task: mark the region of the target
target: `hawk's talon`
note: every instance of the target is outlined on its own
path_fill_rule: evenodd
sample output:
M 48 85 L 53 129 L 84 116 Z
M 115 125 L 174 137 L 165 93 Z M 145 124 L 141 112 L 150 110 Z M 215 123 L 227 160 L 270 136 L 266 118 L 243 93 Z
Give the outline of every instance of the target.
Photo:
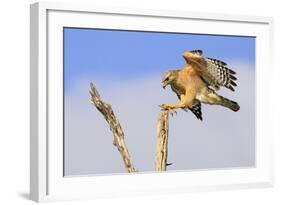
M 160 108 L 162 108 L 162 110 L 168 110 L 169 108 L 169 106 L 165 104 L 159 105 Z
M 177 113 L 176 109 L 169 109 L 168 111 L 171 115 L 172 117 L 174 113 L 176 116 L 177 114 Z
M 163 104 L 158 106 L 162 108 L 162 110 L 167 110 L 173 117 L 174 114 L 177 115 L 177 113 L 176 109 L 171 106 L 166 104 Z

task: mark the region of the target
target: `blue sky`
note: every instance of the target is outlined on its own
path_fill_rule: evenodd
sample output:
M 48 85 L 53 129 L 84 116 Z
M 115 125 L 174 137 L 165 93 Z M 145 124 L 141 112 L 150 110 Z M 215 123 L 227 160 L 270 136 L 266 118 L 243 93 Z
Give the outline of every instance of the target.
M 108 78 L 114 80 L 134 78 L 140 78 L 154 74 L 160 75 L 168 69 L 178 69 L 186 64 L 182 57 L 182 53 L 187 50 L 200 49 L 204 50 L 204 55 L 222 60 L 228 62 L 237 61 L 254 65 L 255 61 L 255 38 L 251 37 L 224 36 L 212 35 L 182 34 L 147 32 L 121 31 L 90 29 L 64 28 L 64 65 L 65 91 L 67 92 L 77 80 L 86 76 L 93 76 L 93 80 Z

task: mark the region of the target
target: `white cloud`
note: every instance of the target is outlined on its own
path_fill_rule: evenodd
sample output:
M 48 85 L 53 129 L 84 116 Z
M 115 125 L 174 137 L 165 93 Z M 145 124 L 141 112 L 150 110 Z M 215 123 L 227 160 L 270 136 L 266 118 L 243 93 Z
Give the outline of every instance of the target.
M 169 155 L 168 161 L 173 163 L 169 170 L 203 169 L 212 168 L 224 168 L 242 166 L 253 166 L 255 159 L 255 106 L 254 73 L 250 66 L 236 63 L 238 79 L 238 86 L 235 93 L 225 89 L 219 90 L 220 94 L 240 103 L 241 110 L 235 113 L 223 107 L 206 105 L 202 106 L 204 120 L 202 122 L 196 119 L 191 112 L 179 111 L 177 116 L 170 118 Z M 106 83 L 101 81 L 94 81 L 104 100 L 111 104 L 115 113 L 120 120 L 124 130 L 127 144 L 135 165 L 140 171 L 154 171 L 156 133 L 156 125 L 159 112 L 159 105 L 165 103 L 173 103 L 178 101 L 176 95 L 169 89 L 163 90 L 160 83 L 162 74 L 144 78 L 119 82 L 107 80 Z M 112 144 L 113 138 L 107 124 L 100 113 L 89 103 L 89 84 L 95 77 L 89 76 L 76 83 L 65 98 L 65 119 L 66 159 L 65 164 L 66 175 L 105 174 L 120 172 L 125 172 L 124 166 L 117 150 Z

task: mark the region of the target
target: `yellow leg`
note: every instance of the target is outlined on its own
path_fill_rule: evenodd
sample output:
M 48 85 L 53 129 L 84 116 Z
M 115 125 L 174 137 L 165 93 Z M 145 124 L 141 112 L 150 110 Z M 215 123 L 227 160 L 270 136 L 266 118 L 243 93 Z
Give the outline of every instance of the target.
M 168 110 L 171 115 L 173 116 L 173 114 L 177 114 L 176 109 L 183 108 L 185 107 L 185 105 L 181 103 L 177 104 L 164 104 L 160 105 L 161 108 L 165 110 Z
M 170 115 L 177 114 L 176 109 L 177 109 L 181 108 L 186 110 L 187 112 L 187 108 L 191 108 L 192 107 L 192 103 L 194 98 L 193 96 L 195 95 L 181 95 L 181 101 L 177 104 L 164 104 L 160 105 L 161 108 L 165 110 L 167 110 L 172 114 Z

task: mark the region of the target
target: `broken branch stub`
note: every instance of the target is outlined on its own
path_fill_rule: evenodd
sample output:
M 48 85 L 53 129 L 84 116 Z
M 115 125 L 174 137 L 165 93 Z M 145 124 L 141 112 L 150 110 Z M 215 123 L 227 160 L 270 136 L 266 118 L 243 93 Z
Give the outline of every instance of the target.
M 136 172 L 137 172 L 137 170 L 133 165 L 132 161 L 124 139 L 124 133 L 121 126 L 119 121 L 116 117 L 111 107 L 111 105 L 105 102 L 101 99 L 100 95 L 97 90 L 93 83 L 91 83 L 90 86 L 91 103 L 100 111 L 109 125 L 114 137 L 113 143 L 117 148 L 122 158 L 126 168 L 129 173 Z
M 168 150 L 168 144 L 169 124 L 169 111 L 161 111 L 159 117 L 157 127 L 157 133 L 156 152 L 156 171 L 166 171 L 169 164 L 167 164 Z

